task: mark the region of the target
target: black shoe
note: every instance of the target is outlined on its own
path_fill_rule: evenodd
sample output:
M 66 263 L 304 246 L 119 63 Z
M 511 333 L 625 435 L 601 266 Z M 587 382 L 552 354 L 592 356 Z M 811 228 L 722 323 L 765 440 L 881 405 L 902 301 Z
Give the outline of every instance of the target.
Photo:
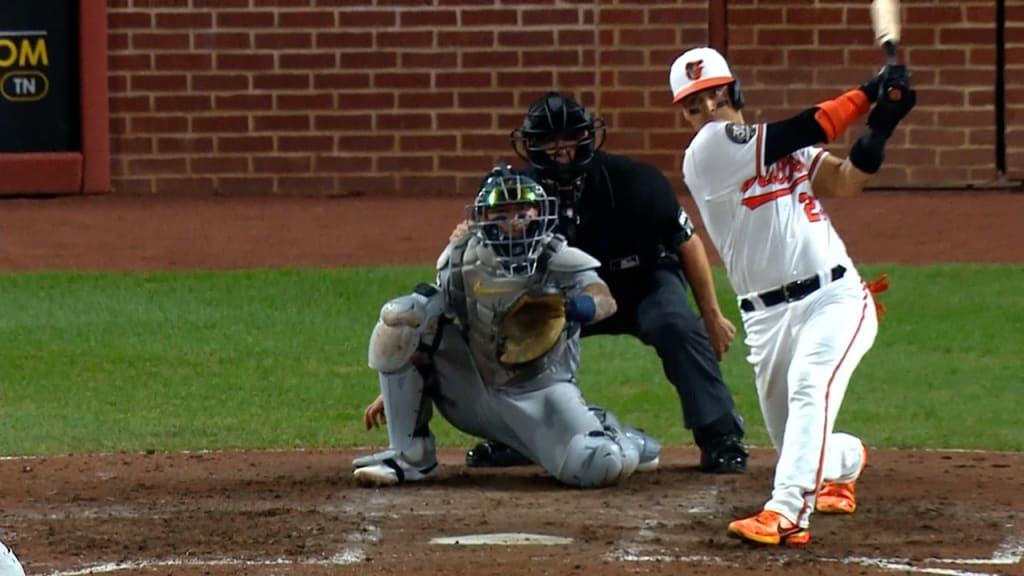
M 740 436 L 729 434 L 711 440 L 701 451 L 701 468 L 704 472 L 726 474 L 735 474 L 744 473 L 747 467 L 748 453 Z
M 466 453 L 466 464 L 470 467 L 507 467 L 533 465 L 532 461 L 513 448 L 495 441 L 483 441 Z

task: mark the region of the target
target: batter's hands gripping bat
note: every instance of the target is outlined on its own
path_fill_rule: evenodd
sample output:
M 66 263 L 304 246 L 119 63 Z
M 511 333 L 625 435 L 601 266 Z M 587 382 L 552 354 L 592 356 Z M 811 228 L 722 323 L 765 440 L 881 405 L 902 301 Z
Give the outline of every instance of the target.
M 897 66 L 896 51 L 900 38 L 901 25 L 899 0 L 872 0 L 870 9 L 873 28 L 876 42 L 886 53 L 889 67 Z M 891 101 L 899 101 L 902 97 L 902 91 L 897 87 L 891 87 L 886 94 Z

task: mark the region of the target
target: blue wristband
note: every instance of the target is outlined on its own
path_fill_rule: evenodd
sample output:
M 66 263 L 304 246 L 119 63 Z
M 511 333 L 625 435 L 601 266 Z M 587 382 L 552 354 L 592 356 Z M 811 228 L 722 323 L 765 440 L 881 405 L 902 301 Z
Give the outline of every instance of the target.
M 567 320 L 581 323 L 587 323 L 593 320 L 597 314 L 596 304 L 592 296 L 586 294 L 582 294 L 566 300 L 566 316 Z

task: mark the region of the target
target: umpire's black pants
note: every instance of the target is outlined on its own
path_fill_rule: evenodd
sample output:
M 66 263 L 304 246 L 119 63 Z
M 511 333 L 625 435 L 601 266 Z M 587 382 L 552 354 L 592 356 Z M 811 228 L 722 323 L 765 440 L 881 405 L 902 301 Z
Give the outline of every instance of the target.
M 613 316 L 597 323 L 583 326 L 582 336 L 601 334 L 631 334 L 655 349 L 661 359 L 666 377 L 675 387 L 680 398 L 685 426 L 693 431 L 698 445 L 711 438 L 726 433 L 743 434 L 741 426 L 735 422 L 735 401 L 723 380 L 718 362 L 702 319 L 689 304 L 687 285 L 679 267 L 659 267 L 654 273 L 654 281 L 649 290 L 641 294 L 621 294 L 613 291 L 619 309 Z

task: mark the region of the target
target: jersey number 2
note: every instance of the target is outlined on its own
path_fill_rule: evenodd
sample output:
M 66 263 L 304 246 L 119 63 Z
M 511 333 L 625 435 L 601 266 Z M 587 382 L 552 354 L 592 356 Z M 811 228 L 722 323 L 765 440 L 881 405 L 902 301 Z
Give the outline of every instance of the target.
M 801 192 L 798 197 L 798 201 L 803 205 L 804 211 L 809 221 L 816 222 L 827 218 L 825 213 L 814 196 L 806 192 Z

